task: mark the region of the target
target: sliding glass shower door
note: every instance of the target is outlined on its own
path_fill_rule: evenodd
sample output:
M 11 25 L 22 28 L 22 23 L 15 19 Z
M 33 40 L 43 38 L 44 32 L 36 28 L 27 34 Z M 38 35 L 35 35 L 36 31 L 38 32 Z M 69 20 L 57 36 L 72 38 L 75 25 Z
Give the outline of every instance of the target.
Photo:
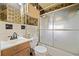
M 54 14 L 49 14 L 42 16 L 40 19 L 40 42 L 45 44 L 48 45 L 53 46 L 53 42 L 54 32 L 52 31 L 53 27 L 53 18 Z
M 71 53 L 75 55 L 79 55 L 79 6 L 78 8 L 79 4 L 78 3 L 78 5 L 74 5 L 74 6 L 61 10 L 53 13 L 49 13 L 42 16 L 40 20 L 40 42 L 41 42 L 47 45 L 60 49 L 67 52 Z
M 78 8 L 79 8 L 79 7 L 76 7 L 79 6 L 79 5 L 76 6 L 72 7 L 71 7 L 67 9 L 62 10 L 57 12 L 55 12 L 55 14 L 54 21 L 55 19 L 54 24 L 55 28 L 53 29 L 55 29 L 54 34 L 54 47 L 58 48 L 71 53 L 75 55 L 79 55 L 79 14 L 76 13 Z M 59 17 L 62 18 L 57 21 L 55 20 Z

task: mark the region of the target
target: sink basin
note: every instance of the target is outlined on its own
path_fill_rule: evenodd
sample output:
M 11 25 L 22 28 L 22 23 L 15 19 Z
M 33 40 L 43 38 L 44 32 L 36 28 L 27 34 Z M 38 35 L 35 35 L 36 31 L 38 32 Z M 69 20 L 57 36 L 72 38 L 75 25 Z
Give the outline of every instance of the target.
M 7 41 L 1 41 L 0 44 L 1 48 L 0 46 L 1 49 L 5 47 L 5 48 L 12 44 L 16 43 L 16 40 L 9 40 Z
M 31 38 L 29 39 L 21 37 L 20 37 L 17 39 L 4 41 L 0 41 L 0 50 L 2 50 L 16 45 L 20 44 L 24 42 L 28 42 L 34 39 Z

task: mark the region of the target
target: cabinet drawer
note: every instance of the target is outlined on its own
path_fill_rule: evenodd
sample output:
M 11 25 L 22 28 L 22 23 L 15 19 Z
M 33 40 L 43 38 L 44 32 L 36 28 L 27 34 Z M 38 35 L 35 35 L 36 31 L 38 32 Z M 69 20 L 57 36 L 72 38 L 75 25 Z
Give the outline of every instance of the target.
M 1 50 L 1 55 L 6 56 L 10 56 L 14 55 L 18 52 L 22 50 L 30 47 L 29 43 L 27 42 L 20 44 L 10 48 L 6 49 L 2 51 Z
M 24 49 L 16 54 L 14 55 L 17 56 L 30 56 L 30 48 L 26 48 L 28 49 Z

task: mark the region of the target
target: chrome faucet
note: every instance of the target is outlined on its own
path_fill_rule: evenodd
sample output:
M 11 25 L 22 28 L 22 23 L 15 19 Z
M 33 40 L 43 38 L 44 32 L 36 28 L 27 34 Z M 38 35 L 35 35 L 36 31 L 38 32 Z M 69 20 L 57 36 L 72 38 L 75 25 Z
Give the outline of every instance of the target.
M 17 39 L 17 33 L 15 31 L 13 34 L 13 39 Z
M 17 33 L 15 31 L 12 36 L 7 36 L 10 37 L 10 41 L 11 40 L 17 39 Z
M 13 37 L 11 36 L 7 36 L 10 37 L 10 40 L 13 40 Z

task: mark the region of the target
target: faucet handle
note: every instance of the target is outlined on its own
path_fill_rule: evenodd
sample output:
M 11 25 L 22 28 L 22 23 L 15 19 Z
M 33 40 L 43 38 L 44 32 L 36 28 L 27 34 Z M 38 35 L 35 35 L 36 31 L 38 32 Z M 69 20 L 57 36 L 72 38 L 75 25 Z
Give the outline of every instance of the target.
M 10 40 L 14 39 L 11 37 L 13 36 L 7 36 L 10 37 Z
M 7 37 L 11 37 L 13 36 L 9 36 Z

